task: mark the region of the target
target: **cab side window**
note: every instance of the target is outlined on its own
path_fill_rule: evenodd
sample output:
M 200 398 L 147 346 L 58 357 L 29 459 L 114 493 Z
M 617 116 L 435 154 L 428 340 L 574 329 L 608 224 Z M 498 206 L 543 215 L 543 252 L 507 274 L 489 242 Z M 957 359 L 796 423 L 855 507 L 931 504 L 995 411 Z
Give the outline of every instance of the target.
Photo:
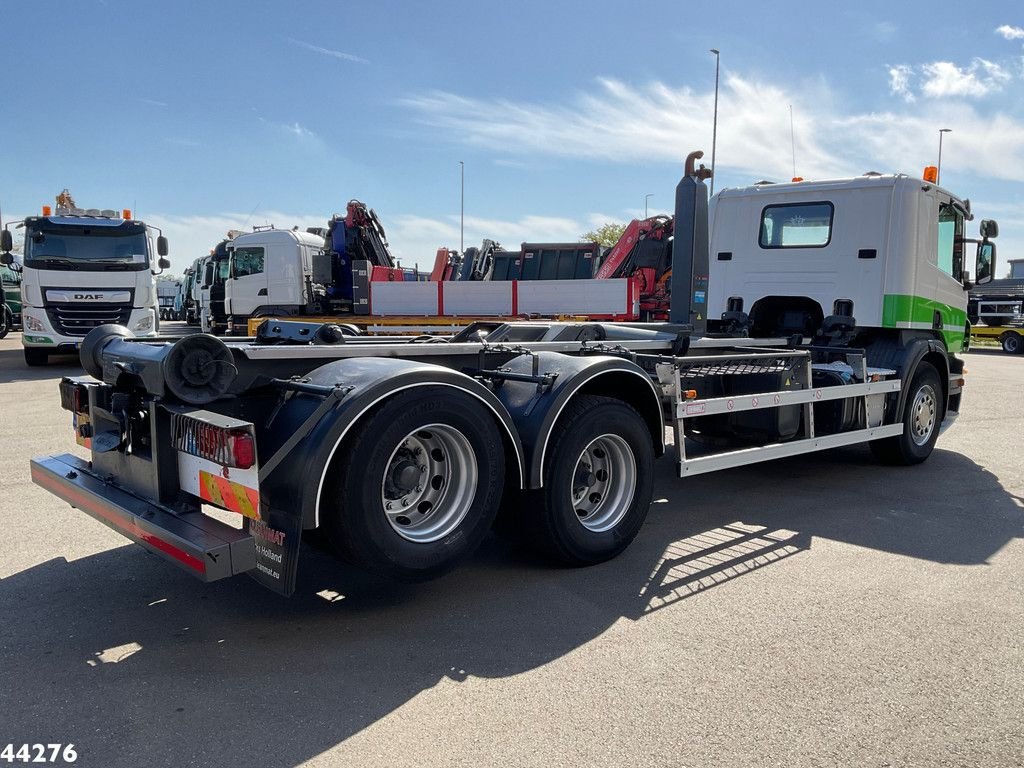
M 963 270 L 963 237 L 964 221 L 963 216 L 952 204 L 944 203 L 939 205 L 938 225 L 937 266 L 946 274 L 955 279 L 959 280 Z
M 264 272 L 264 248 L 260 247 L 243 247 L 235 249 L 232 259 L 233 269 L 233 276 L 236 278 L 258 274 Z

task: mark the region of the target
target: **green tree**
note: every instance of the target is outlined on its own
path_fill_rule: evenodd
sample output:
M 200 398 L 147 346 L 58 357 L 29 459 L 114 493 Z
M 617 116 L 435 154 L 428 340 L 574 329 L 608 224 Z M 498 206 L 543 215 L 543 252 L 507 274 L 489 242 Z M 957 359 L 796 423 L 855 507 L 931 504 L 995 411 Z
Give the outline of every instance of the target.
M 582 240 L 591 242 L 595 242 L 605 247 L 610 247 L 616 244 L 624 232 L 626 225 L 612 222 L 608 222 L 597 228 L 596 230 L 585 233 L 581 236 Z

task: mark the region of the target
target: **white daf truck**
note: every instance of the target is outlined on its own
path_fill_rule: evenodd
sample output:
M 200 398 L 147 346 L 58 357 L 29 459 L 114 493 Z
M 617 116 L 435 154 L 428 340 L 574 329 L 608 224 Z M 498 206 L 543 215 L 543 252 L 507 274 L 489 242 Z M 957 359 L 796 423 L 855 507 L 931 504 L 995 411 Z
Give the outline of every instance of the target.
M 335 324 L 265 320 L 254 338 L 228 342 L 201 333 L 175 341 L 146 341 L 115 325 L 92 330 L 80 353 L 88 376 L 63 379 L 60 404 L 71 413 L 76 440 L 91 451 L 91 462 L 70 454 L 33 459 L 33 481 L 169 562 L 207 582 L 243 573 L 282 595 L 294 591 L 303 531 L 317 530 L 339 556 L 385 577 L 416 580 L 437 576 L 473 552 L 492 525 L 566 564 L 587 565 L 616 557 L 640 532 L 652 502 L 655 461 L 670 452 L 681 477 L 856 444 L 869 444 L 882 462 L 907 466 L 925 461 L 960 408 L 966 373 L 957 353 L 967 341 L 965 243 L 975 241 L 974 279 L 983 284 L 994 270 L 996 223 L 982 220 L 980 241 L 965 236 L 971 206 L 931 183 L 899 175 L 757 186 L 719 193 L 709 219 L 705 169 L 693 166 L 702 153 L 692 153 L 677 190 L 669 323 L 477 322 L 450 337 L 350 338 Z M 234 513 L 241 524 L 233 526 L 204 513 L 203 503 Z M 666 447 L 665 425 L 674 428 L 674 449 Z
M 25 230 L 22 266 L 23 330 L 22 338 L 26 363 L 30 366 L 46 365 L 50 353 L 75 352 L 90 329 L 105 324 L 119 324 L 138 336 L 155 336 L 159 327 L 158 300 L 154 276 L 169 266 L 167 240 L 158 230 L 132 218 L 130 210 L 83 209 L 58 205 L 55 213 L 50 206 L 43 206 L 42 215 L 27 218 L 15 225 Z M 10 266 L 13 237 L 6 225 L 1 236 L 2 262 Z

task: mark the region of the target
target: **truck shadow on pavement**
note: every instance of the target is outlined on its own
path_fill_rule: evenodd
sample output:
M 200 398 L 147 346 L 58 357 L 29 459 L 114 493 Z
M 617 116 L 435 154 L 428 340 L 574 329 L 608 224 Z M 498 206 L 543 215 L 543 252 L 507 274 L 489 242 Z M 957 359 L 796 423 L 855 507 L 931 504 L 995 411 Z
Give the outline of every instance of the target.
M 913 469 L 878 468 L 866 450 L 850 449 L 678 481 L 661 472 L 649 521 L 631 549 L 612 562 L 579 571 L 552 567 L 493 537 L 470 562 L 444 579 L 417 586 L 383 584 L 343 566 L 316 550 L 305 550 L 297 595 L 289 601 L 265 591 L 244 577 L 205 586 L 131 545 L 74 561 L 51 560 L 0 581 L 2 710 L 7 742 L 75 742 L 83 765 L 210 764 L 292 767 L 337 745 L 439 684 L 457 684 L 469 677 L 497 678 L 526 673 L 584 646 L 622 620 L 639 621 L 654 611 L 694 611 L 690 597 L 713 601 L 733 586 L 762 591 L 765 605 L 781 599 L 775 579 L 756 579 L 808 551 L 819 537 L 941 564 L 982 565 L 1013 538 L 1024 536 L 1024 509 L 994 476 L 960 454 L 938 450 L 927 464 Z M 514 701 L 501 716 L 516 723 Z
M 19 347 L 12 349 L 0 349 L 0 384 L 30 381 L 52 380 L 63 376 L 84 375 L 77 355 L 73 354 L 53 355 L 48 365 L 37 367 L 29 367 L 25 362 L 23 349 Z

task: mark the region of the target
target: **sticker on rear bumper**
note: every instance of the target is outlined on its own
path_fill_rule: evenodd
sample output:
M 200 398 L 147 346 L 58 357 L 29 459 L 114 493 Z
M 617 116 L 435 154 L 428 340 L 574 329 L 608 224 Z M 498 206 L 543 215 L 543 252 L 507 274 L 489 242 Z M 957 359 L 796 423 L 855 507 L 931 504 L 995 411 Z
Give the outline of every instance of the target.
M 259 495 L 258 490 L 245 486 L 204 470 L 199 470 L 199 482 L 200 498 L 222 508 L 235 512 L 252 519 L 259 519 Z

